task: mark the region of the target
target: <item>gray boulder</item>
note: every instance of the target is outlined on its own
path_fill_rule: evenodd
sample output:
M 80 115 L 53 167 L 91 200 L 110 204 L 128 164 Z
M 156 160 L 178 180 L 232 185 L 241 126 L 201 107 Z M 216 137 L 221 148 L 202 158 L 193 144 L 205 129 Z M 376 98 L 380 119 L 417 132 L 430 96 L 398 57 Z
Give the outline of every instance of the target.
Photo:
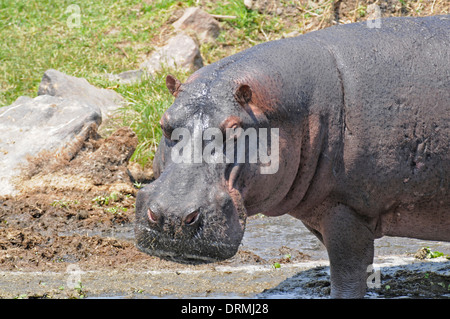
M 108 74 L 107 77 L 110 81 L 117 81 L 118 83 L 125 84 L 132 84 L 138 82 L 140 82 L 142 78 L 144 72 L 140 69 L 136 69 L 138 70 L 131 70 L 122 72 L 118 74 Z
M 22 172 L 23 165 L 27 163 L 27 159 L 45 151 L 55 151 L 52 156 L 67 156 L 72 157 L 70 145 L 79 141 L 83 141 L 95 131 L 102 121 L 101 111 L 98 105 L 90 103 L 83 99 L 72 99 L 46 95 L 41 95 L 35 98 L 20 97 L 11 105 L 0 108 L 0 196 L 16 194 L 15 180 Z M 60 87 L 52 85 L 44 89 L 50 90 L 54 86 L 54 92 L 58 92 Z M 83 92 L 79 92 L 81 97 Z
M 169 40 L 167 44 L 157 50 L 144 62 L 139 66 L 150 74 L 160 70 L 164 67 L 168 67 L 179 68 L 191 71 L 195 71 L 203 66 L 203 62 L 198 45 L 193 39 L 184 33 L 180 33 Z
M 98 88 L 90 84 L 86 79 L 74 77 L 53 69 L 49 69 L 44 74 L 38 90 L 38 95 L 48 95 L 65 98 L 74 99 L 78 101 L 98 106 L 102 110 L 103 119 L 111 117 L 116 110 L 121 107 L 124 100 L 122 96 L 113 90 Z
M 186 9 L 182 17 L 173 23 L 173 27 L 177 30 L 191 30 L 195 32 L 197 36 L 200 41 L 212 41 L 217 38 L 220 32 L 220 26 L 218 22 L 211 15 L 197 7 L 191 7 Z

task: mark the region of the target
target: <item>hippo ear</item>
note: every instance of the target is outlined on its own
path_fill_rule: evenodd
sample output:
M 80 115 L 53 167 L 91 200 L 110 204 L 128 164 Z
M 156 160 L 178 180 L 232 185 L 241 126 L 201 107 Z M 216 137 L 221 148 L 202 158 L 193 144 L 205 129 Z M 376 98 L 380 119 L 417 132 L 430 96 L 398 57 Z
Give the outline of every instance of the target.
M 252 96 L 252 92 L 251 88 L 247 85 L 245 84 L 241 84 L 237 89 L 234 96 L 238 103 L 242 105 L 243 106 L 247 105 L 251 100 Z
M 178 93 L 179 89 L 181 85 L 181 82 L 173 76 L 169 74 L 168 74 L 166 78 L 166 85 L 171 94 L 176 97 Z

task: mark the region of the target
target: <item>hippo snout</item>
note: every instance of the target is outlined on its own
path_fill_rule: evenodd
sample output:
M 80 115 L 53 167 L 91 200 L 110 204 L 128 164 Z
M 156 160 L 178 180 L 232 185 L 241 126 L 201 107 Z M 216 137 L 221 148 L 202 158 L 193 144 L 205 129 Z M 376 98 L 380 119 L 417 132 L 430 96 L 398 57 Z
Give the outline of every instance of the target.
M 162 207 L 157 205 L 151 205 L 155 202 L 150 202 L 146 212 L 149 223 L 149 227 L 155 231 L 170 235 L 173 239 L 190 237 L 195 236 L 202 230 L 200 228 L 204 222 L 201 217 L 201 212 L 200 208 L 196 209 L 187 209 L 174 212 L 170 212 L 154 207 Z M 187 252 L 190 249 L 186 248 Z
M 223 186 L 202 182 L 201 178 L 190 178 L 183 180 L 183 173 L 167 171 L 163 173 L 158 179 L 138 192 L 136 203 L 136 213 L 135 232 L 138 248 L 148 254 L 169 260 L 182 263 L 195 264 L 213 262 L 230 258 L 237 252 L 244 232 L 246 215 L 239 207 Z
M 158 224 L 162 224 L 166 223 L 170 224 L 174 224 L 178 223 L 180 228 L 184 226 L 191 227 L 198 224 L 200 213 L 199 209 L 195 210 L 192 212 L 183 214 L 180 216 L 181 218 L 170 218 L 164 217 L 161 213 L 154 209 L 148 208 L 147 211 L 147 215 L 150 222 L 156 225 Z

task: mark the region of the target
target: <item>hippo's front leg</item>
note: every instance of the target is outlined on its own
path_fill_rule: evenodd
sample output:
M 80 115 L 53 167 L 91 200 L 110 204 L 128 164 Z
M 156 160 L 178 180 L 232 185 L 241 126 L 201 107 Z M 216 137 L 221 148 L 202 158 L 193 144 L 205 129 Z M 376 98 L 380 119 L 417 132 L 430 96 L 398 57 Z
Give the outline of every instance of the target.
M 366 221 L 359 216 L 351 209 L 341 204 L 328 210 L 320 223 L 320 232 L 330 260 L 331 282 L 331 298 L 363 298 L 365 294 L 367 286 L 367 267 L 372 264 L 374 253 L 374 235 Z

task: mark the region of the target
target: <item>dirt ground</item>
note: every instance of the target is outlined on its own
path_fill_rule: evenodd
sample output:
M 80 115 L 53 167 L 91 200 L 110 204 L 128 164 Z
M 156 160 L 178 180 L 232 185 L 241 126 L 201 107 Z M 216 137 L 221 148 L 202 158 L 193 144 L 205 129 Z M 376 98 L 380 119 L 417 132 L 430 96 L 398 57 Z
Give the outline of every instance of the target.
M 111 195 L 103 192 L 83 194 L 73 192 L 63 199 L 51 194 L 35 194 L 22 197 L 0 199 L 0 270 L 41 271 L 64 271 L 69 263 L 78 263 L 84 270 L 111 269 L 126 269 L 153 270 L 161 267 L 165 269 L 189 267 L 170 262 L 163 261 L 140 252 L 134 245 L 132 236 L 133 232 L 135 194 L 119 194 L 117 199 L 107 204 L 98 204 L 99 200 L 104 200 Z M 308 256 L 299 252 L 292 253 L 288 260 L 283 258 L 266 260 L 250 252 L 241 250 L 231 261 L 218 263 L 224 265 L 231 263 L 245 263 L 270 265 L 276 262 L 292 262 L 308 260 Z M 284 255 L 284 248 L 280 246 L 280 255 Z
M 41 271 L 64 271 L 69 263 L 76 263 L 85 270 L 110 269 L 128 269 L 151 270 L 162 267 L 166 269 L 174 267 L 178 269 L 184 266 L 162 261 L 158 258 L 152 257 L 138 251 L 131 237 L 134 218 L 134 195 L 120 193 L 119 198 L 111 203 L 99 205 L 96 198 L 107 198 L 110 194 L 103 193 L 77 194 L 73 191 L 67 199 L 59 199 L 55 195 L 41 194 L 28 195 L 21 198 L 4 198 L 0 200 L 0 270 Z M 261 258 L 248 252 L 241 251 L 239 258 L 242 262 L 249 261 L 258 263 L 263 262 Z M 299 253 L 296 258 L 301 259 L 305 257 Z M 275 261 L 264 261 L 268 263 Z
M 141 182 L 134 180 L 128 165 L 128 161 L 135 148 L 137 142 L 135 134 L 129 128 L 121 128 L 105 140 L 93 133 L 86 141 L 79 141 L 77 146 L 68 148 L 72 154 L 68 160 L 67 152 L 44 153 L 29 159 L 29 163 L 24 167 L 23 174 L 20 178 L 21 195 L 0 198 L 0 270 L 41 271 L 59 271 L 65 269 L 68 263 L 77 263 L 84 269 L 108 269 L 138 267 L 151 267 L 152 262 L 160 262 L 136 250 L 131 239 L 123 239 L 113 238 L 115 233 L 132 233 L 135 197 Z

